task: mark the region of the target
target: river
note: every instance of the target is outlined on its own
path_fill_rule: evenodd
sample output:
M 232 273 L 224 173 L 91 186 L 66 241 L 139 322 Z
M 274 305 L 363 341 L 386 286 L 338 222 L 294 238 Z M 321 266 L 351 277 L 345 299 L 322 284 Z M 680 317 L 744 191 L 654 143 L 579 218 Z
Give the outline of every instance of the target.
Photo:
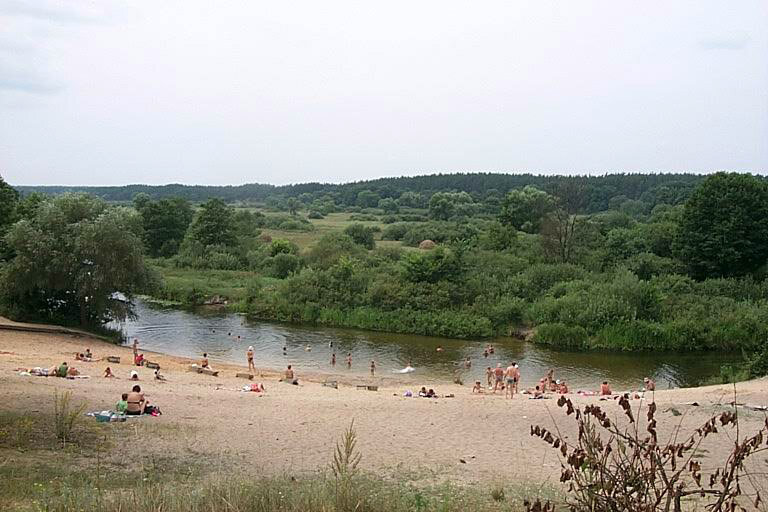
M 576 352 L 557 351 L 511 338 L 475 341 L 298 325 L 290 325 L 250 320 L 241 315 L 208 309 L 192 311 L 159 307 L 137 300 L 137 318 L 120 325 L 128 339 L 138 338 L 142 349 L 198 359 L 206 351 L 213 366 L 218 361 L 246 365 L 245 353 L 249 345 L 254 347 L 257 368 L 281 369 L 291 363 L 299 375 L 305 373 L 368 377 L 371 359 L 377 363 L 376 377 L 395 377 L 415 384 L 429 384 L 429 379 L 444 381 L 452 379 L 455 371 L 460 369 L 465 384 L 475 380 L 485 381 L 485 369 L 500 364 L 505 367 L 514 360 L 520 365 L 523 387 L 532 385 L 551 368 L 555 368 L 555 377 L 566 379 L 572 390 L 595 389 L 602 380 L 608 380 L 616 390 L 639 389 L 645 376 L 653 376 L 659 389 L 697 385 L 707 378 L 718 373 L 722 364 L 738 360 L 738 355 L 717 353 L 660 353 Z M 397 375 L 392 372 L 404 367 L 410 362 L 416 371 L 407 375 Z M 496 352 L 484 358 L 483 349 L 490 343 Z M 466 371 L 461 364 L 468 356 L 472 367 Z M 349 369 L 345 362 L 348 353 L 352 356 L 352 365 Z M 333 352 L 338 358 L 334 368 L 330 363 Z

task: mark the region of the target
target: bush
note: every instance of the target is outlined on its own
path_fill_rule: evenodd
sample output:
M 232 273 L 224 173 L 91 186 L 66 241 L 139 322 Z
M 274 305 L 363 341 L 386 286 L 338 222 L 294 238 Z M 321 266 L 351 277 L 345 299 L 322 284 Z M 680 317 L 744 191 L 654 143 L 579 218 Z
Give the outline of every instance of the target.
M 393 224 L 386 227 L 382 232 L 381 240 L 394 240 L 398 241 L 403 239 L 408 230 L 408 226 L 404 224 Z
M 323 219 L 324 215 L 320 212 L 316 210 L 312 210 L 307 214 L 308 219 Z
M 373 229 L 362 224 L 353 224 L 344 229 L 344 234 L 350 237 L 353 241 L 355 243 L 367 249 L 373 249 L 375 245 L 374 236 L 374 231 Z
M 579 326 L 571 326 L 560 323 L 546 323 L 538 326 L 532 340 L 536 343 L 548 345 L 561 349 L 574 350 L 581 350 L 587 348 L 588 344 L 588 336 L 586 330 Z

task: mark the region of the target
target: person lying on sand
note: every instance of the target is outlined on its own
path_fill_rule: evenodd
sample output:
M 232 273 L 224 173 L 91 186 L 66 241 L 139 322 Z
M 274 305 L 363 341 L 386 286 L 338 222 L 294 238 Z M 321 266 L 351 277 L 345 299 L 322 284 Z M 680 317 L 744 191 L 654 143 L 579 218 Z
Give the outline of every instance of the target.
M 603 381 L 602 385 L 601 383 L 599 394 L 602 396 L 612 395 L 613 394 L 611 389 L 607 381 Z
M 67 371 L 67 377 L 74 377 L 80 375 L 80 374 L 79 370 L 74 367 L 70 366 Z
M 112 371 L 111 368 L 112 367 L 107 367 L 104 372 L 104 378 L 115 378 L 115 376 Z
M 425 397 L 427 396 L 427 392 L 426 387 L 422 387 L 418 393 L 418 396 L 421 397 Z

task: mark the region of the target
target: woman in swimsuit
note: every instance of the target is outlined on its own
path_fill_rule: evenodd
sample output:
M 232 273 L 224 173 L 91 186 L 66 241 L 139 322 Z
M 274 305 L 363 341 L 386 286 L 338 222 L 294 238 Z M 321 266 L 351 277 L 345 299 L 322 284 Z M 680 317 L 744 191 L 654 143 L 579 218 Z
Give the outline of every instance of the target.
M 128 395 L 127 400 L 127 407 L 126 414 L 131 415 L 139 415 L 143 414 L 147 403 L 139 385 L 134 385 L 131 392 Z
M 254 350 L 252 346 L 249 346 L 246 354 L 247 356 L 248 366 L 249 372 L 255 372 L 255 368 L 253 360 L 254 360 Z

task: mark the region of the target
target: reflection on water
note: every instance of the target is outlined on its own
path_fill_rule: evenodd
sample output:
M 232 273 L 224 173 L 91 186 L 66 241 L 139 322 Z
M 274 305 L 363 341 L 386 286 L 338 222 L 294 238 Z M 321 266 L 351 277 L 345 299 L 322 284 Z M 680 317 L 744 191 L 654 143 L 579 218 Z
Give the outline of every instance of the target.
M 640 388 L 644 376 L 654 376 L 660 388 L 695 385 L 718 372 L 720 365 L 737 360 L 737 356 L 712 353 L 682 354 L 635 354 L 592 352 L 560 352 L 508 338 L 491 340 L 496 353 L 484 358 L 483 351 L 488 341 L 471 341 L 342 329 L 288 325 L 251 321 L 240 315 L 211 311 L 193 312 L 159 308 L 137 301 L 138 320 L 126 322 L 122 327 L 129 338 L 138 337 L 142 348 L 179 356 L 198 357 L 206 351 L 212 361 L 233 362 L 246 366 L 245 353 L 249 345 L 254 347 L 256 367 L 279 369 L 290 363 L 299 372 L 368 376 L 370 361 L 376 360 L 377 377 L 393 376 L 392 371 L 405 367 L 410 362 L 418 371 L 408 375 L 397 375 L 398 379 L 420 382 L 426 379 L 450 380 L 466 357 L 471 357 L 472 367 L 462 372 L 465 383 L 475 380 L 485 381 L 485 368 L 516 361 L 520 365 L 523 387 L 532 385 L 551 368 L 556 368 L 555 377 L 569 380 L 571 389 L 595 389 L 600 381 L 609 380 L 616 390 Z M 345 360 L 348 353 L 352 356 L 353 366 L 348 370 Z M 335 352 L 338 360 L 335 368 L 330 365 L 331 355 Z M 437 353 L 437 346 L 442 346 L 444 350 Z

